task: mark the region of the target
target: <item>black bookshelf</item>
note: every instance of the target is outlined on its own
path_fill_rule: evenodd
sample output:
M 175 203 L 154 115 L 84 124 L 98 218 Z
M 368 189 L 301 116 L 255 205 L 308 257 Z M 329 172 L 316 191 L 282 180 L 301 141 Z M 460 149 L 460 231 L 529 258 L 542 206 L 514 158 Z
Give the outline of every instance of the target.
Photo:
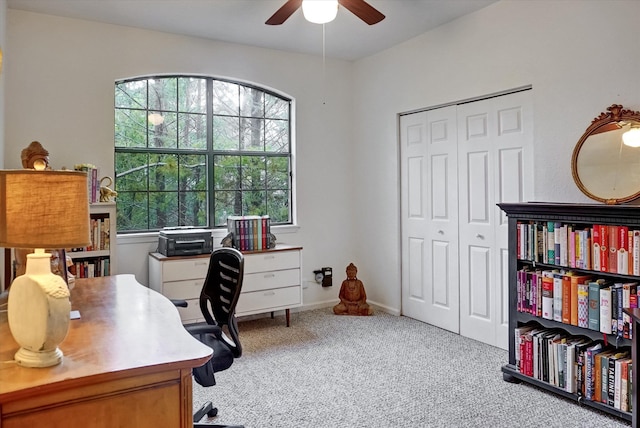
M 518 311 L 517 273 L 523 266 L 561 268 L 592 274 L 599 277 L 640 281 L 640 276 L 624 275 L 556 265 L 539 263 L 528 260 L 520 260 L 517 253 L 518 239 L 518 222 L 546 222 L 550 221 L 588 226 L 597 224 L 612 225 L 624 225 L 634 229 L 640 229 L 640 206 L 624 205 L 583 204 L 532 202 L 528 203 L 503 203 L 497 204 L 508 216 L 509 278 L 509 294 L 508 299 L 509 315 L 508 319 L 509 341 L 509 362 L 502 367 L 504 381 L 513 382 L 525 382 L 571 400 L 575 400 L 581 405 L 593 408 L 632 422 L 632 413 L 595 401 L 587 400 L 579 394 L 571 393 L 548 383 L 526 375 L 519 371 L 516 364 L 515 335 L 515 328 L 534 321 L 545 328 L 559 328 L 573 336 L 585 336 L 593 340 L 603 340 L 603 333 L 593 330 L 538 317 L 532 314 Z M 608 344 L 617 347 L 632 347 L 632 340 L 619 338 L 614 335 L 608 335 Z M 633 355 L 633 376 L 635 381 L 635 355 Z M 633 389 L 634 399 L 637 386 L 634 382 Z M 635 399 L 631 408 L 636 412 Z M 640 331 L 634 330 L 634 338 Z

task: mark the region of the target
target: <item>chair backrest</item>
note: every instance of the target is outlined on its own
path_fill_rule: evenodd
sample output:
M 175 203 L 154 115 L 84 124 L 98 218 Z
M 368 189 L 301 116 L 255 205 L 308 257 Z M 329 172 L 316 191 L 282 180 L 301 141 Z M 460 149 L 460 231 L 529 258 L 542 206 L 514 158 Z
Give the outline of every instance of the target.
M 207 324 L 216 325 L 222 329 L 226 325 L 231 344 L 227 339 L 227 345 L 232 351 L 235 357 L 239 357 L 243 351 L 238 336 L 238 329 L 235 314 L 235 310 L 241 291 L 244 273 L 244 258 L 241 252 L 231 247 L 223 247 L 213 251 L 211 255 L 207 275 L 200 296 L 200 307 Z

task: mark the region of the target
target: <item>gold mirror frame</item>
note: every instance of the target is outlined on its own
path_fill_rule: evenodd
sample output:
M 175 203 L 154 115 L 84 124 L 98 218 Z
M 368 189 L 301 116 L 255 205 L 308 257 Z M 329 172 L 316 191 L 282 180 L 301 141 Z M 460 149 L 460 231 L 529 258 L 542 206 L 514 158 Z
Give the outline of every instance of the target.
M 614 104 L 594 119 L 574 148 L 571 162 L 572 174 L 574 181 L 579 189 L 590 198 L 606 204 L 619 204 L 629 202 L 640 197 L 640 147 L 630 147 L 623 144 L 621 136 L 626 131 L 625 127 L 636 126 L 640 127 L 640 112 L 625 109 L 620 105 Z

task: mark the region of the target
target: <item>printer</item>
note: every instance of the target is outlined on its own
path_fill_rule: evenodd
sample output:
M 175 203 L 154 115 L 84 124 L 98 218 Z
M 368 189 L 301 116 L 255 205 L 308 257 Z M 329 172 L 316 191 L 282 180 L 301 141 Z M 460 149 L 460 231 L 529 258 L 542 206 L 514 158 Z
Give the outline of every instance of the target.
M 158 252 L 166 256 L 182 256 L 208 254 L 213 251 L 213 243 L 212 230 L 185 226 L 186 227 L 172 227 L 162 229 L 159 233 L 159 237 Z

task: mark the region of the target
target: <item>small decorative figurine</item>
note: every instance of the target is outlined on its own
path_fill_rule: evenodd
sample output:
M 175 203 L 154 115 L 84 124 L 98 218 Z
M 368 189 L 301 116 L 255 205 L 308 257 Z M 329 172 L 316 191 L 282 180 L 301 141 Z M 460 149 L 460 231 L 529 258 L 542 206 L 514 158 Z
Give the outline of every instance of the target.
M 356 277 L 357 271 L 357 267 L 351 262 L 346 268 L 347 279 L 345 279 L 342 283 L 339 294 L 340 302 L 335 306 L 333 308 L 334 313 L 338 315 L 370 315 L 374 312 L 366 302 L 366 294 L 363 282 Z
M 37 141 L 33 141 L 26 148 L 21 151 L 21 157 L 22 165 L 24 169 L 51 169 L 49 166 L 49 158 L 48 160 L 49 152 Z
M 112 177 L 105 176 L 100 179 L 100 193 L 99 202 L 110 202 L 112 197 L 116 197 L 118 193 L 107 186 L 112 186 L 113 182 Z M 106 186 L 101 185 L 106 180 L 107 182 Z

